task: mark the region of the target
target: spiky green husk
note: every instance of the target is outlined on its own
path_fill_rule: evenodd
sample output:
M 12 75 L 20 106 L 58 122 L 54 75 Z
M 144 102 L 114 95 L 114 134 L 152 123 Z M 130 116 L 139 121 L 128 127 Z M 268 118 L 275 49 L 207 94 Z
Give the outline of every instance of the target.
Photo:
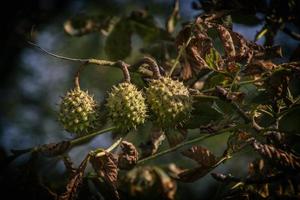
M 172 80 L 172 79 L 168 77 L 164 77 L 157 80 L 155 79 L 151 81 L 147 89 L 146 94 L 147 101 L 156 121 L 161 127 L 166 128 L 170 128 L 174 127 L 179 124 L 180 124 L 190 117 L 190 115 L 192 108 L 192 99 L 187 88 L 183 84 L 183 83 L 176 80 Z
M 87 91 L 86 92 L 77 88 L 67 92 L 67 94 L 63 97 L 60 105 L 59 120 L 64 127 L 66 131 L 77 134 L 85 134 L 93 130 L 94 130 L 98 117 L 98 111 L 97 113 L 98 106 L 96 102 L 93 97 L 89 95 Z
M 147 110 L 145 102 L 145 98 L 143 97 L 141 92 L 137 90 L 136 86 L 130 83 L 121 83 L 118 85 L 113 87 L 108 97 L 106 106 L 108 107 L 109 115 L 117 129 L 123 131 L 128 131 L 132 129 L 136 129 L 137 126 L 144 123 L 147 116 L 146 112 Z

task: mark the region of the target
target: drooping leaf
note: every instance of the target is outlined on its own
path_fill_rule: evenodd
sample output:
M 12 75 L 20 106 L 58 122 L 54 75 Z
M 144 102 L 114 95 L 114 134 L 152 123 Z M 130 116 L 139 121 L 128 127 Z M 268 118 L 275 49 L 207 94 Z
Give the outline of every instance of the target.
M 166 24 L 166 28 L 168 33 L 172 33 L 175 29 L 175 27 L 179 18 L 179 0 L 175 0 L 174 2 L 173 9 L 171 14 L 168 18 Z
M 150 135 L 150 139 L 145 143 L 143 143 L 138 147 L 140 147 L 142 151 L 142 155 L 141 158 L 143 158 L 152 155 L 157 152 L 157 151 L 159 147 L 165 139 L 166 137 L 163 131 L 159 128 L 153 128 Z
M 272 75 L 265 80 L 264 85 L 268 94 L 270 99 L 275 100 L 282 99 L 286 99 L 288 90 L 288 86 L 290 79 L 289 77 L 290 73 L 288 70 L 284 69 L 278 69 L 273 72 Z
M 215 24 L 216 25 L 212 25 L 217 29 L 218 32 L 223 45 L 227 59 L 232 59 L 236 56 L 236 52 L 235 48 L 234 43 L 229 30 L 225 27 L 221 25 Z
M 283 115 L 281 119 L 279 121 L 279 129 L 284 132 L 292 134 L 299 134 L 300 132 L 300 108 L 299 104 L 292 107 L 291 106 L 290 111 Z
M 247 75 L 259 75 L 266 72 L 270 71 L 277 68 L 277 65 L 272 62 L 268 60 L 267 61 L 263 60 L 254 60 L 245 66 L 245 68 L 242 72 L 246 74 Z
M 71 159 L 68 155 L 64 155 L 63 157 L 63 161 L 67 172 L 71 175 L 74 175 L 76 172 L 76 167 L 75 169 L 74 164 Z
M 89 154 L 81 163 L 77 170 L 76 171 L 69 179 L 68 183 L 66 187 L 66 191 L 63 194 L 59 195 L 57 199 L 60 200 L 75 200 L 77 196 L 77 193 L 79 188 L 82 183 L 84 176 L 84 172 L 90 157 L 89 158 Z
M 237 152 L 243 148 L 247 143 L 247 141 L 251 136 L 245 132 L 241 131 L 237 131 L 239 132 L 236 132 L 229 137 L 227 141 L 227 151 L 231 154 L 235 152 Z
M 194 110 L 192 111 L 192 115 L 190 119 L 186 124 L 185 127 L 189 129 L 193 129 L 201 127 L 202 125 L 206 125 L 210 123 L 212 121 L 217 121 L 222 119 L 223 117 L 223 115 L 212 108 L 212 104 L 211 102 L 203 101 L 204 100 L 200 101 L 194 102 L 193 106 Z
M 108 152 L 104 151 L 104 156 L 100 156 L 94 155 L 96 156 L 91 157 L 90 161 L 92 165 L 93 168 L 99 177 L 103 178 L 104 181 L 107 185 L 111 194 L 111 198 L 116 200 L 120 199 L 117 189 L 118 170 L 117 161 L 113 154 Z
M 187 136 L 187 133 L 183 131 L 183 133 L 181 130 L 181 132 L 177 130 L 169 130 L 165 131 L 165 134 L 167 138 L 168 142 L 171 147 L 175 146 L 179 144 L 185 140 Z
M 117 21 L 115 17 L 101 15 L 97 16 L 92 16 L 80 14 L 69 19 L 64 23 L 64 30 L 68 35 L 73 36 L 78 36 L 78 37 L 94 32 L 100 32 L 104 34 L 106 34 L 112 30 L 110 30 L 114 25 L 116 21 Z
M 195 75 L 199 73 L 201 69 L 208 68 L 207 64 L 205 61 L 205 56 L 210 53 L 210 49 L 213 48 L 212 40 L 208 36 L 204 31 L 200 30 L 200 28 L 196 28 L 192 26 L 185 26 L 179 33 L 176 38 L 176 45 L 179 53 L 181 50 L 182 52 L 181 48 L 185 48 L 185 54 L 183 54 L 180 60 L 181 63 L 183 67 L 181 73 L 181 77 L 185 80 L 191 78 L 195 73 Z M 190 41 L 188 45 L 187 46 L 188 41 Z
M 217 161 L 217 160 L 215 156 L 211 151 L 206 148 L 199 146 L 194 146 L 182 152 L 183 155 L 197 162 L 200 166 L 204 167 L 208 167 L 214 165 Z
M 133 169 L 126 174 L 121 180 L 121 188 L 126 188 L 125 192 L 126 192 L 130 199 L 143 199 L 147 200 L 156 199 L 161 199 L 172 200 L 175 198 L 176 188 L 176 182 L 168 176 L 168 174 L 164 172 L 161 168 L 154 166 L 138 166 Z
M 118 166 L 120 169 L 124 169 L 128 170 L 133 168 L 136 164 L 138 160 L 139 156 L 138 152 L 134 145 L 131 143 L 126 141 L 122 141 L 121 145 L 122 153 L 118 155 Z
M 219 62 L 223 62 L 220 60 L 222 59 L 219 53 L 213 48 L 211 48 L 210 51 L 210 53 L 205 56 L 205 60 L 209 68 L 213 70 L 217 70 L 221 67 L 218 65 L 222 64 Z
M 259 142 L 256 140 L 255 139 L 252 143 L 253 148 L 260 154 L 272 163 L 274 163 L 278 168 L 288 170 L 300 170 L 300 157 L 291 152 L 287 152 L 275 147 L 271 145 L 263 144 Z
M 126 18 L 122 18 L 114 27 L 110 34 L 108 36 L 106 40 L 104 50 L 109 59 L 116 60 L 123 59 L 129 56 L 131 52 L 131 45 L 132 27 L 129 20 Z
M 43 145 L 39 147 L 38 146 L 37 152 L 38 152 L 43 155 L 49 157 L 51 157 L 63 154 L 65 152 L 69 149 L 71 145 L 70 141 L 61 141 L 63 142 L 56 143 L 52 143 Z
M 198 166 L 195 167 L 190 169 L 186 169 L 179 172 L 174 178 L 180 181 L 185 182 L 193 182 L 201 178 L 211 171 L 216 163 L 218 162 L 218 159 L 207 149 L 203 147 L 199 146 L 194 146 L 189 149 L 182 152 L 183 155 L 191 159 L 192 159 L 198 163 Z
M 153 169 L 154 171 L 157 175 L 159 177 L 162 190 L 163 190 L 162 193 L 166 200 L 174 200 L 177 188 L 176 182 L 169 177 L 161 168 L 155 167 Z

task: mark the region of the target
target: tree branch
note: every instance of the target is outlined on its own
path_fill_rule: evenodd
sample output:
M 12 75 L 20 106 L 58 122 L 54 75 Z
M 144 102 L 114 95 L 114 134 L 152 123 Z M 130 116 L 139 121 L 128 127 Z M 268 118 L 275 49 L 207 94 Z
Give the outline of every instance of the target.
M 22 155 L 27 153 L 40 152 L 44 153 L 47 156 L 55 156 L 60 155 L 71 149 L 73 147 L 81 144 L 85 142 L 94 137 L 107 132 L 115 129 L 115 127 L 111 127 L 102 130 L 96 131 L 87 135 L 77 138 L 68 141 L 64 141 L 56 143 L 45 144 L 30 148 L 18 150 L 13 149 L 10 151 L 14 154 L 8 158 L 8 162 L 10 162 Z M 56 153 L 50 152 L 54 150 L 58 151 L 58 153 Z
M 258 178 L 246 177 L 248 178 L 241 178 L 235 177 L 230 174 L 215 173 L 211 173 L 211 176 L 216 180 L 222 182 L 242 182 L 246 184 L 261 184 L 274 182 L 286 177 L 286 174 L 284 173 L 279 173 L 275 175 L 262 177 Z
M 113 61 L 103 60 L 92 58 L 84 59 L 72 58 L 59 55 L 53 53 L 47 50 L 32 42 L 28 41 L 29 44 L 35 47 L 40 50 L 46 54 L 59 59 L 75 62 L 79 62 L 83 64 L 92 64 L 100 66 L 106 66 L 120 68 L 120 62 L 128 67 L 129 65 L 128 70 L 132 72 L 137 72 L 145 76 L 149 76 L 150 77 L 154 75 L 152 74 L 156 75 L 157 72 L 155 70 L 151 71 L 144 68 L 141 68 L 142 65 L 146 64 L 152 68 L 153 70 L 153 65 L 157 66 L 157 64 L 155 60 L 151 58 L 147 57 L 144 58 L 132 65 L 127 64 L 123 61 L 119 61 L 115 62 Z
M 179 144 L 173 147 L 160 152 L 152 155 L 148 157 L 142 159 L 137 162 L 137 164 L 141 164 L 147 161 L 152 160 L 167 154 L 175 151 L 185 146 L 194 144 L 204 140 L 211 137 L 227 132 L 237 130 L 244 126 L 245 125 L 238 125 L 240 126 L 231 127 L 227 128 L 217 131 L 213 134 L 211 134 L 199 137 L 196 138 Z

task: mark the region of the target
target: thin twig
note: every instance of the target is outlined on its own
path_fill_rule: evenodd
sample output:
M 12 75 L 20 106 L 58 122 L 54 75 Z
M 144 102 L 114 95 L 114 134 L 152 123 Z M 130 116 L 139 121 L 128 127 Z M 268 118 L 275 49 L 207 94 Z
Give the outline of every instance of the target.
M 111 127 L 98 131 L 94 132 L 78 138 L 76 138 L 72 140 L 71 141 L 71 145 L 69 146 L 73 147 L 71 146 L 75 146 L 84 142 L 96 136 L 110 131 L 115 129 L 115 127 Z
M 63 56 L 55 54 L 47 50 L 32 42 L 28 41 L 29 44 L 35 47 L 45 53 L 56 58 L 65 60 L 69 61 L 82 62 L 80 63 L 94 64 L 104 66 L 112 66 L 116 64 L 116 62 L 109 61 L 105 60 L 100 60 L 92 58 L 87 59 L 83 59 L 73 58 Z
M 136 63 L 132 65 L 130 65 L 122 61 L 124 64 L 128 65 L 128 70 L 132 72 L 137 72 L 145 76 L 151 76 L 154 74 L 155 79 L 160 77 L 159 69 L 155 60 L 151 58 L 147 57 L 145 57 Z M 85 64 L 94 64 L 100 66 L 106 66 L 120 68 L 120 61 L 116 62 L 91 58 L 85 59 L 80 59 L 67 57 L 55 54 L 43 48 L 36 44 L 29 41 L 28 42 L 29 44 L 35 47 L 43 52 L 48 55 L 52 56 L 56 58 L 65 60 L 69 61 L 78 62 Z M 153 73 L 150 71 L 140 67 L 145 64 L 149 65 L 152 69 Z
M 285 27 L 285 29 L 284 27 L 282 31 L 291 37 L 296 40 L 300 40 L 300 34 L 290 30 L 289 28 Z
M 82 63 L 79 67 L 77 71 L 76 72 L 74 81 L 74 85 L 76 89 L 80 89 L 80 74 L 83 70 L 85 67 L 87 63 Z
M 235 177 L 230 174 L 224 175 L 226 174 L 216 173 L 211 173 L 212 177 L 218 181 L 223 182 L 241 182 L 247 184 L 260 184 L 269 183 L 280 180 L 281 179 L 286 177 L 286 174 L 284 173 L 279 173 L 275 175 L 268 176 L 259 178 L 251 178 L 253 177 L 241 178 Z
M 227 132 L 239 129 L 240 128 L 242 128 L 239 126 L 235 126 L 237 127 L 232 127 L 226 128 L 222 130 L 217 131 L 215 134 L 211 134 L 203 136 L 198 137 L 194 139 L 184 142 L 173 147 L 165 150 L 158 153 L 145 158 L 138 161 L 137 164 L 141 164 L 147 161 L 155 159 L 164 155 L 175 151 L 185 146 L 190 145 L 196 143 L 197 143 L 211 137 Z
M 180 50 L 171 69 L 169 72 L 168 76 L 171 76 L 176 67 L 179 62 L 179 60 L 186 48 L 188 46 L 192 39 L 192 33 L 191 35 L 188 39 L 186 43 L 183 44 L 180 48 Z
M 260 79 L 256 79 L 245 81 L 241 81 L 243 82 L 238 83 L 239 86 L 248 84 L 252 83 L 261 82 L 259 81 L 263 81 L 267 78 L 262 78 Z M 207 92 L 211 92 L 215 90 L 217 88 L 213 87 L 212 88 L 208 88 L 208 89 L 201 90 L 201 92 L 205 93 Z M 226 84 L 221 87 L 227 87 L 229 86 L 230 88 L 231 82 L 230 84 Z
M 105 150 L 102 149 L 102 148 L 98 150 L 92 151 L 91 154 L 94 154 L 96 158 L 97 157 L 100 157 L 105 155 L 105 152 L 110 152 L 112 151 L 119 146 L 123 139 L 121 136 L 117 141 L 113 143 L 110 147 Z

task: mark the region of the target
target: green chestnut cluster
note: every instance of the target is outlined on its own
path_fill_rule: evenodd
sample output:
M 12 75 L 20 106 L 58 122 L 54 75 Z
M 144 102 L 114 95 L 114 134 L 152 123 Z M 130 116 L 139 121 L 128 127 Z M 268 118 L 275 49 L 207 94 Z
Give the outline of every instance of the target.
M 165 129 L 174 128 L 178 125 L 182 124 L 185 120 L 189 118 L 192 108 L 192 99 L 187 88 L 180 81 L 174 80 L 168 77 L 163 77 L 161 78 L 150 80 L 149 86 L 146 90 L 144 97 L 142 92 L 138 90 L 136 86 L 129 82 L 124 82 L 114 86 L 108 95 L 106 106 L 110 118 L 117 129 L 122 132 L 127 132 L 138 127 L 140 125 L 144 124 L 148 116 L 148 112 L 150 113 L 154 120 L 160 127 Z M 94 99 L 88 93 L 80 90 L 79 87 L 70 91 L 63 97 L 60 105 L 59 120 L 67 131 L 76 134 L 84 134 L 94 130 L 97 124 L 99 124 L 99 107 Z
M 136 129 L 137 126 L 142 124 L 145 122 L 147 115 L 147 108 L 145 103 L 145 99 L 140 91 L 136 87 L 136 86 L 130 83 L 125 82 L 113 87 L 107 99 L 107 103 L 106 105 L 108 109 L 110 118 L 114 124 L 119 130 L 124 131 L 128 131 L 132 129 Z
M 63 126 L 66 131 L 80 135 L 85 134 L 94 129 L 97 121 L 98 115 L 97 108 L 99 107 L 93 97 L 89 95 L 87 91 L 83 91 L 76 87 L 75 89 L 68 91 L 66 95 L 62 99 L 61 104 L 60 102 L 59 120 Z
M 174 80 L 168 77 L 163 77 L 163 78 L 151 80 L 150 84 L 146 91 L 147 102 L 157 122 L 161 127 L 166 128 L 171 128 L 185 121 L 190 115 L 192 108 L 192 99 L 187 88 L 180 81 Z

